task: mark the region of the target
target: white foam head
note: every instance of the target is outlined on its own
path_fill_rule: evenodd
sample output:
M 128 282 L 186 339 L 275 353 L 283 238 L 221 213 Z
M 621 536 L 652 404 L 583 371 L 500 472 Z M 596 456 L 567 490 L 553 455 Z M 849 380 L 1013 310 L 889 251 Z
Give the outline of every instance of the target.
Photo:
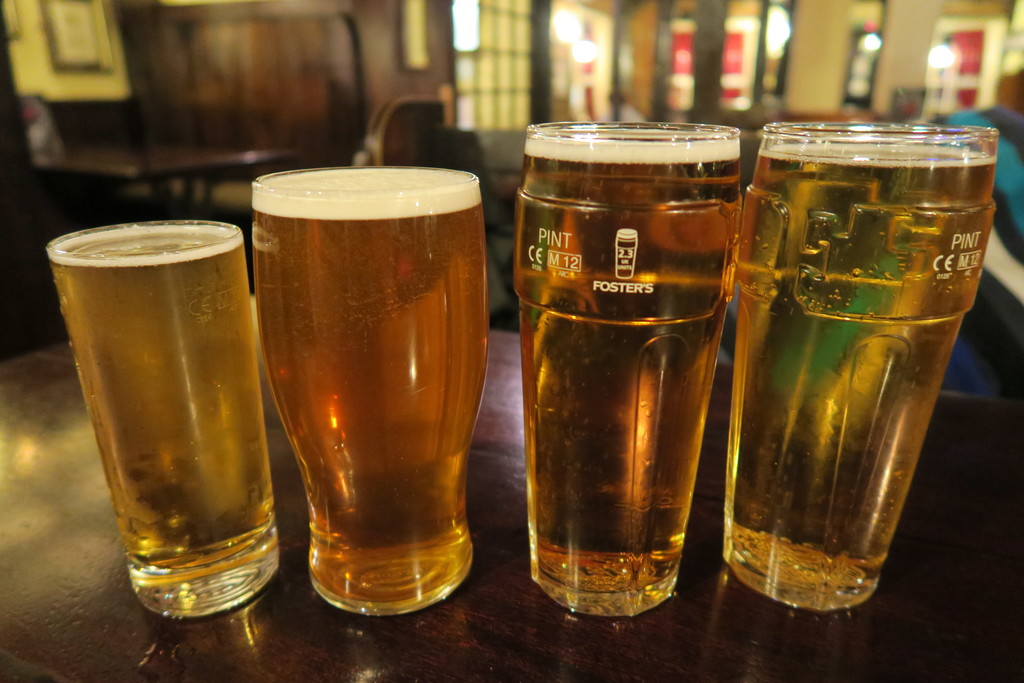
M 687 125 L 618 126 L 607 124 L 546 124 L 530 127 L 526 143 L 525 152 L 527 156 L 582 163 L 653 164 L 684 163 L 699 163 L 738 160 L 740 153 L 739 131 L 728 127 Z
M 53 240 L 46 246 L 50 261 L 64 265 L 103 267 L 126 267 L 164 265 L 207 258 L 241 247 L 243 240 L 241 232 L 236 226 L 213 222 L 182 221 L 178 222 L 152 222 L 118 225 L 75 232 Z
M 253 208 L 256 212 L 282 217 L 329 220 L 391 219 L 450 213 L 471 208 L 481 203 L 477 177 L 469 173 L 444 169 L 385 167 L 354 167 L 303 170 L 272 174 L 258 178 L 253 184 Z

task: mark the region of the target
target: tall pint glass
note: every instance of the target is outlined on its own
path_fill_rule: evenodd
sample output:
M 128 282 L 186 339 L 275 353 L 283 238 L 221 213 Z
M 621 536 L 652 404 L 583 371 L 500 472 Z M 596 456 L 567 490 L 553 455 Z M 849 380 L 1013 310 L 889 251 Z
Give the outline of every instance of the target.
M 465 512 L 465 485 L 468 450 L 482 392 L 485 369 L 488 317 L 482 214 L 478 181 L 470 174 L 445 170 L 377 167 L 294 171 L 260 177 L 254 184 L 254 248 L 259 327 L 272 390 L 301 471 L 307 495 L 311 530 L 310 573 L 314 588 L 330 603 L 345 610 L 374 615 L 398 614 L 421 609 L 448 596 L 469 572 L 472 550 Z
M 636 615 L 668 599 L 675 587 L 724 314 L 731 293 L 739 215 L 739 141 L 737 129 L 696 125 L 638 124 L 544 124 L 528 128 L 523 184 L 518 197 L 514 274 L 520 304 L 529 523 L 532 577 L 549 596 L 570 610 L 601 615 Z
M 725 559 L 738 579 L 768 596 L 797 607 L 831 610 L 860 604 L 873 593 L 902 509 L 959 324 L 974 299 L 993 213 L 991 197 L 997 136 L 993 129 L 898 125 L 773 124 L 766 127 L 753 182 L 746 196 L 738 269 L 740 296 L 726 503 Z
M 51 241 L 47 249 L 126 552 L 132 585 L 142 603 L 153 611 L 175 617 L 203 616 L 233 607 L 249 599 L 273 577 L 278 564 L 277 539 L 243 241 L 239 228 L 221 223 L 177 221 L 121 225 L 77 232 Z

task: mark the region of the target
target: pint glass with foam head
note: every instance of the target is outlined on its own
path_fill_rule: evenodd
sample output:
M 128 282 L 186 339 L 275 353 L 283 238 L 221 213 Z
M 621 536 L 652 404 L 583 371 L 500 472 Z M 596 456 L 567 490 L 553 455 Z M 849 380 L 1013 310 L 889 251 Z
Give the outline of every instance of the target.
M 676 583 L 725 308 L 731 296 L 739 209 L 739 130 L 695 125 L 639 124 L 543 124 L 528 129 L 523 184 L 518 197 L 514 276 L 520 303 L 530 546 L 533 579 L 551 598 L 574 611 L 605 615 L 636 615 L 670 597 Z
M 254 183 L 254 248 L 259 327 L 270 384 L 304 480 L 310 519 L 310 573 L 314 587 L 328 602 L 346 610 L 379 616 L 421 609 L 448 596 L 469 572 L 472 550 L 465 509 L 465 486 L 468 452 L 484 381 L 488 322 L 483 223 L 478 182 L 471 174 L 445 170 L 376 167 L 304 170 L 264 176 Z
M 132 586 L 144 605 L 155 612 L 174 617 L 206 616 L 249 600 L 274 576 L 278 563 L 277 539 L 242 233 L 237 227 L 221 223 L 176 221 L 111 226 L 73 233 L 50 242 L 47 250 L 127 557 Z

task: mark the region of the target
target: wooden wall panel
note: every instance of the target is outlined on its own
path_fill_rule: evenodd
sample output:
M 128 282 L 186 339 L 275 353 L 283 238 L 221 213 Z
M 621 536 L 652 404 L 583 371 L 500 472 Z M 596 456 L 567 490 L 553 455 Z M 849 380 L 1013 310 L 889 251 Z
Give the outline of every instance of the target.
M 254 2 L 183 6 L 132 3 L 121 8 L 122 28 L 134 87 L 143 111 L 149 140 L 156 142 L 256 148 L 289 148 L 297 151 L 297 164 L 304 166 L 343 165 L 350 163 L 354 152 L 362 146 L 369 118 L 392 99 L 413 94 L 436 96 L 440 87 L 453 81 L 450 10 L 447 0 L 427 0 L 427 40 L 430 62 L 426 69 L 409 69 L 402 63 L 400 35 L 403 0 L 271 0 Z
M 224 5 L 132 7 L 124 12 L 125 42 L 150 141 L 225 147 L 294 149 L 301 164 L 310 166 L 348 164 L 365 131 L 366 105 L 358 35 L 346 3 L 318 2 L 257 2 Z

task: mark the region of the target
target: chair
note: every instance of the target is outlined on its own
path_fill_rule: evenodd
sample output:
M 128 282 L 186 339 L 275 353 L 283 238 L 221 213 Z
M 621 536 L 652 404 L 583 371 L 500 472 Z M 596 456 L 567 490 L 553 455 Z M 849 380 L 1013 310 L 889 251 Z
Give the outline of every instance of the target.
M 955 125 L 979 125 L 997 127 L 1000 135 L 993 199 L 996 205 L 993 228 L 986 254 L 983 273 L 974 307 L 964 318 L 959 343 L 968 347 L 994 374 L 995 392 L 1007 397 L 1024 398 L 1024 116 L 1002 106 L 978 112 L 961 112 L 950 116 L 948 122 Z M 957 359 L 955 355 L 952 370 L 963 370 L 955 367 Z
M 480 139 L 476 132 L 448 126 L 447 108 L 441 100 L 409 97 L 397 99 L 384 106 L 372 120 L 363 152 L 357 155 L 357 163 L 448 168 L 472 173 L 479 178 L 486 236 L 489 300 L 492 327 L 503 329 L 518 329 L 518 303 L 512 284 L 512 260 L 514 225 L 514 203 L 498 191 Z

